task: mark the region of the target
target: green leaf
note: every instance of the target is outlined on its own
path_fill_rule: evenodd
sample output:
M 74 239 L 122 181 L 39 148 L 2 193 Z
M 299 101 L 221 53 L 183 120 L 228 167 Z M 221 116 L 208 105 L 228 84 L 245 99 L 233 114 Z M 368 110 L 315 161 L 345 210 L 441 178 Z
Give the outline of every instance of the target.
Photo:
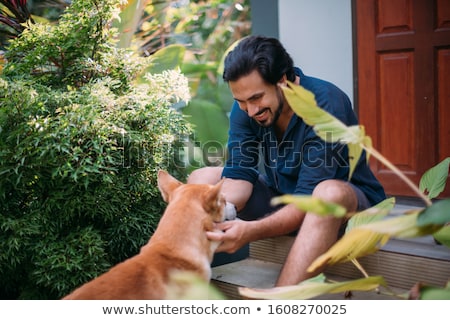
M 367 229 L 381 234 L 385 234 L 391 237 L 404 238 L 411 238 L 420 237 L 434 233 L 442 227 L 442 225 L 437 226 L 432 224 L 420 225 L 418 223 L 418 217 L 423 209 L 411 210 L 409 214 L 407 214 L 393 218 L 360 226 L 359 228 Z
M 448 247 L 450 247 L 450 225 L 447 225 L 439 230 L 433 234 L 434 239 L 438 241 L 440 243 Z
M 212 102 L 201 99 L 195 99 L 194 97 L 186 107 L 182 109 L 182 113 L 188 117 L 187 120 L 194 125 L 194 129 L 196 134 L 196 139 L 200 140 L 204 144 L 206 143 L 217 144 L 224 147 L 227 141 L 228 135 L 227 136 L 228 126 L 228 118 L 219 105 Z
M 187 76 L 191 74 L 200 73 L 205 73 L 210 71 L 215 72 L 217 68 L 217 63 L 213 62 L 201 63 L 191 63 L 187 62 L 182 64 L 181 68 L 181 72 Z
M 318 106 L 313 93 L 301 86 L 288 82 L 288 87 L 281 87 L 287 100 L 294 111 L 298 115 L 309 125 L 313 127 L 317 135 L 325 141 L 330 142 L 338 142 L 351 145 L 349 148 L 350 170 L 353 174 L 354 168 L 362 153 L 362 145 L 370 143 L 370 139 L 365 134 L 364 127 L 359 125 L 347 126 L 338 119 Z M 349 179 L 352 177 L 349 174 Z
M 332 215 L 336 217 L 342 217 L 346 215 L 346 210 L 344 207 L 334 203 L 325 201 L 316 197 L 311 196 L 293 195 L 284 195 L 282 196 L 276 197 L 271 200 L 271 204 L 275 206 L 279 204 L 294 204 L 297 208 L 306 212 L 311 212 L 318 215 L 323 216 Z
M 122 9 L 120 15 L 120 20 L 113 20 L 113 27 L 118 29 L 119 36 L 118 47 L 121 48 L 126 48 L 130 47 L 133 37 L 141 20 L 143 13 L 145 7 L 148 1 L 136 0 L 128 0 L 127 3 L 122 5 Z
M 156 74 L 161 73 L 166 70 L 172 70 L 177 68 L 181 66 L 183 61 L 186 49 L 183 45 L 173 44 L 165 47 L 157 51 L 149 58 L 151 62 L 141 75 L 148 73 Z
M 409 214 L 361 225 L 352 229 L 348 232 L 340 239 L 326 252 L 317 258 L 308 268 L 308 272 L 313 272 L 326 264 L 331 265 L 349 261 L 377 252 L 380 248 L 384 246 L 391 237 L 404 238 L 410 238 L 419 237 L 432 234 L 442 227 L 433 225 L 417 226 L 417 217 L 421 210 L 415 210 Z
M 373 290 L 380 286 L 386 286 L 386 283 L 383 277 L 379 276 L 374 276 L 367 278 L 335 283 L 322 283 L 307 281 L 305 281 L 297 285 L 271 288 L 267 289 L 238 288 L 240 295 L 246 298 L 256 299 L 277 300 L 282 300 L 297 299 L 295 300 L 309 299 L 329 293 L 338 293 L 350 291 L 368 291 Z
M 450 222 L 450 199 L 443 199 L 445 200 L 440 200 L 434 203 L 430 206 L 424 209 L 420 214 L 417 220 L 417 226 L 437 225 L 442 226 L 445 224 Z
M 450 161 L 450 157 L 448 157 L 435 166 L 427 170 L 422 177 L 419 184 L 419 189 L 423 192 L 428 191 L 428 198 L 432 199 L 438 196 L 445 188 L 447 179 L 449 172 Z
M 326 276 L 322 273 L 320 273 L 320 274 L 314 277 L 304 280 L 303 283 L 309 282 L 320 283 L 325 283 L 326 281 Z
M 351 218 L 348 223 L 346 228 L 346 232 L 347 232 L 355 227 L 373 222 L 378 221 L 382 219 L 392 210 L 395 205 L 395 197 L 390 197 L 381 202 L 374 206 L 358 213 Z
M 420 299 L 423 300 L 450 300 L 450 282 L 448 282 L 445 288 L 441 288 L 432 286 L 424 285 L 420 286 L 419 290 L 420 294 Z

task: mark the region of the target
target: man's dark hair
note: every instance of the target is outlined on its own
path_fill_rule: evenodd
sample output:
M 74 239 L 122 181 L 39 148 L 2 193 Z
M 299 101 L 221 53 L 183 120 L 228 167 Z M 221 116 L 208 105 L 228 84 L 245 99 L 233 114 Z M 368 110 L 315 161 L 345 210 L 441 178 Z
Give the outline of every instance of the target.
M 286 74 L 288 80 L 293 82 L 295 79 L 295 73 L 292 59 L 278 39 L 261 36 L 248 36 L 240 41 L 236 47 L 226 56 L 224 66 L 223 79 L 225 82 L 236 81 L 241 77 L 249 74 L 256 69 L 266 82 L 274 85 Z

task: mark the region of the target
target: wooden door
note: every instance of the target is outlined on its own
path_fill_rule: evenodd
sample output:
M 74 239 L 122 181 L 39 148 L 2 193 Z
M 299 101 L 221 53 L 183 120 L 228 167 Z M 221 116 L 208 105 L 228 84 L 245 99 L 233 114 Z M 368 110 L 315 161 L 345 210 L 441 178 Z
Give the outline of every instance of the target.
M 418 185 L 422 174 L 428 169 L 450 155 L 450 0 L 355 0 L 355 25 L 357 52 L 357 110 L 361 124 L 365 126 L 367 134 L 372 137 L 374 147 L 405 173 L 414 182 Z M 395 196 L 415 196 L 411 189 L 380 163 L 372 159 L 371 166 L 374 172 L 384 186 L 387 194 Z M 445 192 L 441 196 L 450 197 L 450 186 L 446 186 Z

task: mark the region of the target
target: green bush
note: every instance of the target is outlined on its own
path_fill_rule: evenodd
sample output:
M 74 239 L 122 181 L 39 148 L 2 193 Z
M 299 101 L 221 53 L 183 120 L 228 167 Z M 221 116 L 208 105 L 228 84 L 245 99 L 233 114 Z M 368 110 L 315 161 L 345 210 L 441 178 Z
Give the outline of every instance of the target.
M 147 61 L 115 47 L 113 30 L 109 28 L 111 20 L 117 12 L 118 0 L 79 0 L 73 2 L 57 25 L 29 24 L 23 33 L 11 43 L 6 54 L 6 62 L 0 80 L 0 299 L 57 299 L 117 263 L 137 253 L 140 247 L 147 242 L 158 222 L 164 205 L 156 186 L 156 171 L 162 167 L 182 179 L 186 171 L 179 166 L 175 156 L 182 138 L 191 134 L 191 129 L 180 113 L 171 108 L 172 104 L 189 100 L 187 79 L 177 71 L 167 71 L 159 75 L 146 74 L 146 83 L 139 84 L 134 80 L 147 65 Z

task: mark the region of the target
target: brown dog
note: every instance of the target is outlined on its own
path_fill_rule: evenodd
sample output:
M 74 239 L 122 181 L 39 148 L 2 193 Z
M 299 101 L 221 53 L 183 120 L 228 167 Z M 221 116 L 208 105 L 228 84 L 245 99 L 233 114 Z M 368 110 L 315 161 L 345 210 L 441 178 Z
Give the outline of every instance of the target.
M 166 290 L 172 271 L 188 271 L 197 274 L 206 281 L 210 281 L 211 273 L 211 264 L 214 252 L 218 245 L 207 239 L 206 231 L 213 231 L 214 223 L 223 221 L 225 214 L 225 199 L 220 193 L 222 181 L 214 186 L 203 184 L 184 184 L 161 169 L 158 173 L 158 186 L 164 199 L 168 204 L 155 232 L 146 245 L 142 247 L 139 254 L 113 267 L 107 272 L 80 287 L 62 299 L 74 299 L 89 300 L 94 299 L 117 300 L 132 299 L 136 300 L 149 299 L 166 299 Z

